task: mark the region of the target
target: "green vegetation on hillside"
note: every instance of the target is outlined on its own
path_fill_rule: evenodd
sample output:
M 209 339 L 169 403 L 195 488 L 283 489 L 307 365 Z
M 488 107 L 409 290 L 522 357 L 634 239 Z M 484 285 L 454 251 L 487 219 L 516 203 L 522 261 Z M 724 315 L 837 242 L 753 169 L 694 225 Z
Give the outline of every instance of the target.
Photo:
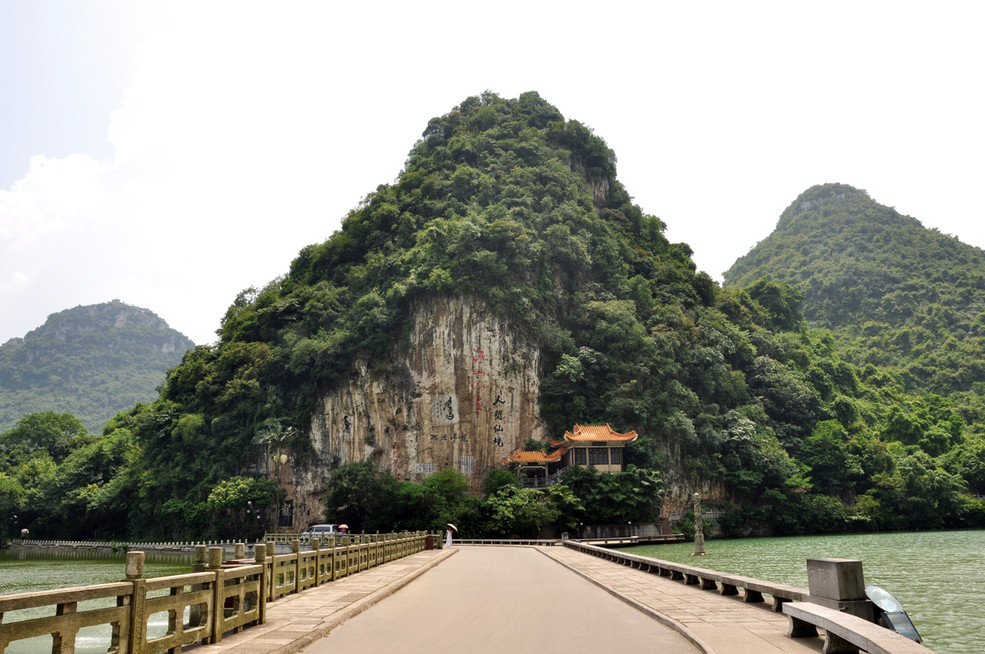
M 0 433 L 13 427 L 24 415 L 41 412 L 72 413 L 92 432 L 98 432 L 119 411 L 128 409 L 138 402 L 149 402 L 155 399 L 169 369 L 180 363 L 183 353 L 194 347 L 194 343 L 173 329 L 151 311 L 127 305 L 118 300 L 96 305 L 75 307 L 49 316 L 45 324 L 29 333 L 22 339 L 12 339 L 0 347 Z
M 474 538 L 512 536 L 533 539 L 552 527 L 560 531 L 574 531 L 583 523 L 616 524 L 651 521 L 658 518 L 664 486 L 657 472 L 630 465 L 624 473 L 600 475 L 584 468 L 568 468 L 563 483 L 544 490 L 521 488 L 516 477 L 502 469 L 493 469 L 485 476 L 480 497 L 470 496 L 466 479 L 456 470 L 446 469 L 430 476 L 421 484 L 395 480 L 387 470 L 380 470 L 369 460 L 340 466 L 332 477 L 326 501 L 325 519 L 333 523 L 345 523 L 358 532 L 386 532 L 401 529 L 443 531 L 448 523 L 455 524 L 460 533 Z
M 985 391 L 985 251 L 943 234 L 872 200 L 865 192 L 837 183 L 810 188 L 783 212 L 774 232 L 725 272 L 726 287 L 744 287 L 764 278 L 797 286 L 803 297 L 803 314 L 811 325 L 831 329 L 840 344 L 839 353 L 860 368 L 872 365 L 893 375 L 909 390 L 948 394 L 957 391 Z
M 908 453 L 895 467 L 895 480 L 881 477 L 868 496 L 903 497 L 894 501 L 914 515 L 925 509 L 930 526 L 940 525 L 940 503 L 955 515 L 974 522 L 980 520 L 981 503 L 954 502 L 964 489 L 979 497 L 985 493 L 981 472 L 985 459 L 985 253 L 873 201 L 865 192 L 838 183 L 809 188 L 782 213 L 775 231 L 725 273 L 726 288 L 753 287 L 764 284 L 784 285 L 802 298 L 806 323 L 829 342 L 831 351 L 858 373 L 858 392 L 851 400 L 852 417 L 838 413 L 849 437 L 881 443 L 890 457 Z M 920 488 L 925 498 L 905 497 Z M 816 388 L 823 391 L 827 382 L 814 379 Z M 830 453 L 827 438 L 818 445 Z M 833 470 L 845 470 L 836 457 Z M 856 507 L 870 500 L 860 497 Z M 889 519 L 889 527 L 901 522 Z
M 230 515 L 276 505 L 276 492 L 251 478 L 266 443 L 292 449 L 295 460 L 304 462 L 311 414 L 317 397 L 350 373 L 355 358 L 364 356 L 385 371 L 395 353 L 412 346 L 404 336 L 416 301 L 437 296 L 469 295 L 510 319 L 541 351 L 541 411 L 550 433 L 559 435 L 574 423 L 619 425 L 642 435 L 628 450 L 627 461 L 649 479 L 657 472 L 684 486 L 721 481 L 731 494 L 723 527 L 730 534 L 916 528 L 985 524 L 985 512 L 968 491 L 984 492 L 980 441 L 947 397 L 926 393 L 914 398 L 894 371 L 847 359 L 831 330 L 807 329 L 800 311 L 808 293 L 784 279 L 755 279 L 742 288 L 720 289 L 706 274 L 695 271 L 688 246 L 667 241 L 661 220 L 642 213 L 616 178 L 615 154 L 585 126 L 565 118 L 533 92 L 511 101 L 486 93 L 431 121 L 395 184 L 378 186 L 326 242 L 304 248 L 283 277 L 239 295 L 222 320 L 218 344 L 194 348 L 170 375 L 156 400 L 115 416 L 98 442 L 133 444 L 138 454 L 123 461 L 112 480 L 89 479 L 83 502 L 110 532 L 183 536 L 231 533 Z M 382 512 L 349 506 L 354 499 L 392 509 L 418 507 L 419 513 L 401 513 L 400 523 L 428 525 L 453 517 L 480 531 L 518 514 L 546 517 L 560 520 L 592 502 L 592 516 L 629 520 L 610 500 L 624 491 L 611 477 L 596 483 L 573 475 L 557 497 L 535 499 L 502 487 L 478 504 L 449 502 L 459 484 L 453 471 L 443 471 L 421 487 L 394 486 L 372 463 L 333 470 L 331 484 L 347 490 L 326 500 L 331 513 L 352 522 L 382 518 Z M 28 489 L 24 458 L 2 473 Z M 46 519 L 45 508 L 30 504 L 34 520 Z M 645 502 L 631 509 L 638 517 L 648 510 Z

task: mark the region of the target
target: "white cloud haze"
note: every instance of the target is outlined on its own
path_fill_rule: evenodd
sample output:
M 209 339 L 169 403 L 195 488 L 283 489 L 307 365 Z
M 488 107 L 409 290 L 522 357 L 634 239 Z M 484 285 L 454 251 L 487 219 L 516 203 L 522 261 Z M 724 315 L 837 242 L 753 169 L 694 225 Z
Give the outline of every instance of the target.
M 397 177 L 408 152 L 431 118 L 488 89 L 507 98 L 534 89 L 566 116 L 591 126 L 619 156 L 619 177 L 641 208 L 667 222 L 669 238 L 691 244 L 699 267 L 716 277 L 771 231 L 784 208 L 814 183 L 842 182 L 867 190 L 874 199 L 980 247 L 985 245 L 985 222 L 977 191 L 985 172 L 982 73 L 985 44 L 977 32 L 985 12 L 975 3 L 838 2 L 666 3 L 505 2 L 481 7 L 452 2 L 283 3 L 171 2 L 142 4 L 117 52 L 133 59 L 117 69 L 86 65 L 87 48 L 58 40 L 55 22 L 18 16 L 2 30 L 30 30 L 70 76 L 83 69 L 95 80 L 82 90 L 67 82 L 57 101 L 66 121 L 47 118 L 38 126 L 11 112 L 31 97 L 32 60 L 2 60 L 7 109 L 0 108 L 0 143 L 13 142 L 19 132 L 45 134 L 33 156 L 3 163 L 16 174 L 0 192 L 0 343 L 40 325 L 52 311 L 115 299 L 151 309 L 198 343 L 211 342 L 227 305 L 247 286 L 262 286 L 285 271 L 301 247 L 327 239 L 364 195 Z M 106 148 L 69 154 L 46 143 L 75 143 L 70 118 L 83 95 L 127 91 L 102 103 L 118 107 L 101 118 Z M 90 24 L 121 15 L 125 3 L 105 0 Z M 71 24 L 71 3 L 51 1 L 46 5 Z M 98 78 L 103 72 L 130 76 L 115 85 Z

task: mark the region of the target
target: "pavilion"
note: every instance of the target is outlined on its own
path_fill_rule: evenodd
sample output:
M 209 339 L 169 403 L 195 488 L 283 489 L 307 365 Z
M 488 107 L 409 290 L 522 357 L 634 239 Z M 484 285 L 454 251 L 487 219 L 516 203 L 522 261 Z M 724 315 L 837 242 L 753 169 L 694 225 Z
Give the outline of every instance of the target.
M 552 451 L 527 451 L 516 449 L 503 460 L 515 470 L 524 487 L 544 488 L 556 484 L 559 470 L 569 466 L 591 467 L 600 472 L 612 473 L 623 472 L 625 465 L 624 447 L 638 438 L 637 431 L 622 433 L 614 431 L 610 425 L 575 425 L 572 430 L 565 432 L 562 440 L 550 442 Z

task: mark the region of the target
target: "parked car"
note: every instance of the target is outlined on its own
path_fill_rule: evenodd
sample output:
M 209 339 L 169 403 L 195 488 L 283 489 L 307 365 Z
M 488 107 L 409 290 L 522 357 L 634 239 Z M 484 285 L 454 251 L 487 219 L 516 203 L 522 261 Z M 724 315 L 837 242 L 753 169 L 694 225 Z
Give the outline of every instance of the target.
M 322 538 L 336 536 L 340 534 L 337 524 L 314 524 L 301 534 L 309 538 L 315 537 Z

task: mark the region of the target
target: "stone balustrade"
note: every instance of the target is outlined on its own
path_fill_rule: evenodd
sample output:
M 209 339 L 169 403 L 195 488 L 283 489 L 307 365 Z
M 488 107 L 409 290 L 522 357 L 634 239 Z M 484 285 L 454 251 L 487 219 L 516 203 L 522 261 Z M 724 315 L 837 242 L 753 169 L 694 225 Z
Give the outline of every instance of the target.
M 12 642 L 50 634 L 52 653 L 74 652 L 80 630 L 109 625 L 107 650 L 123 654 L 147 654 L 175 651 L 194 643 L 221 642 L 223 635 L 265 622 L 266 603 L 423 550 L 430 543 L 440 546 L 440 535 L 421 532 L 406 532 L 397 534 L 363 535 L 357 543 L 336 544 L 332 538 L 326 543 L 311 538 L 310 549 L 302 551 L 298 540 L 293 541 L 291 554 L 274 554 L 275 543 L 256 543 L 253 560 L 243 559 L 247 549 L 243 543 L 201 544 L 190 545 L 194 552 L 193 571 L 189 574 L 143 579 L 144 551 L 132 551 L 127 553 L 126 580 L 118 583 L 0 596 L 0 654 Z M 167 628 L 150 629 L 149 617 L 166 613 Z M 41 609 L 46 616 L 18 619 L 17 611 Z M 228 544 L 237 557 L 223 564 L 223 552 Z
M 861 562 L 841 559 L 808 559 L 808 573 L 811 589 L 801 588 L 613 550 L 577 541 L 565 540 L 563 544 L 570 548 L 615 562 L 725 595 L 739 595 L 742 588 L 742 600 L 747 603 L 765 603 L 764 593 L 772 598 L 772 611 L 782 612 L 790 617 L 789 636 L 793 638 L 817 637 L 816 625 L 824 630 L 824 654 L 859 654 L 860 649 L 871 654 L 932 654 L 931 650 L 903 636 L 872 621 L 873 609 L 870 601 L 861 598 L 863 587 Z
M 738 595 L 741 587 L 743 601 L 750 603 L 761 603 L 765 601 L 763 594 L 769 595 L 772 601 L 771 608 L 775 611 L 780 611 L 783 602 L 806 600 L 810 594 L 808 589 L 770 582 L 733 574 L 631 554 L 596 546 L 583 542 L 568 540 L 563 544 L 574 549 L 675 580 L 680 580 L 689 585 L 697 585 L 701 589 L 716 590 L 723 595 Z
M 561 544 L 561 539 L 534 539 L 512 538 L 494 538 L 472 539 L 462 539 L 456 538 L 452 541 L 454 545 L 507 545 L 530 546 L 552 546 Z
M 197 545 L 215 546 L 230 550 L 234 547 L 237 541 L 233 540 L 185 541 L 82 541 L 43 539 L 21 539 L 17 538 L 9 541 L 10 547 L 24 547 L 36 549 L 56 548 L 61 549 L 98 550 L 118 551 L 122 550 L 163 551 L 191 551 Z

